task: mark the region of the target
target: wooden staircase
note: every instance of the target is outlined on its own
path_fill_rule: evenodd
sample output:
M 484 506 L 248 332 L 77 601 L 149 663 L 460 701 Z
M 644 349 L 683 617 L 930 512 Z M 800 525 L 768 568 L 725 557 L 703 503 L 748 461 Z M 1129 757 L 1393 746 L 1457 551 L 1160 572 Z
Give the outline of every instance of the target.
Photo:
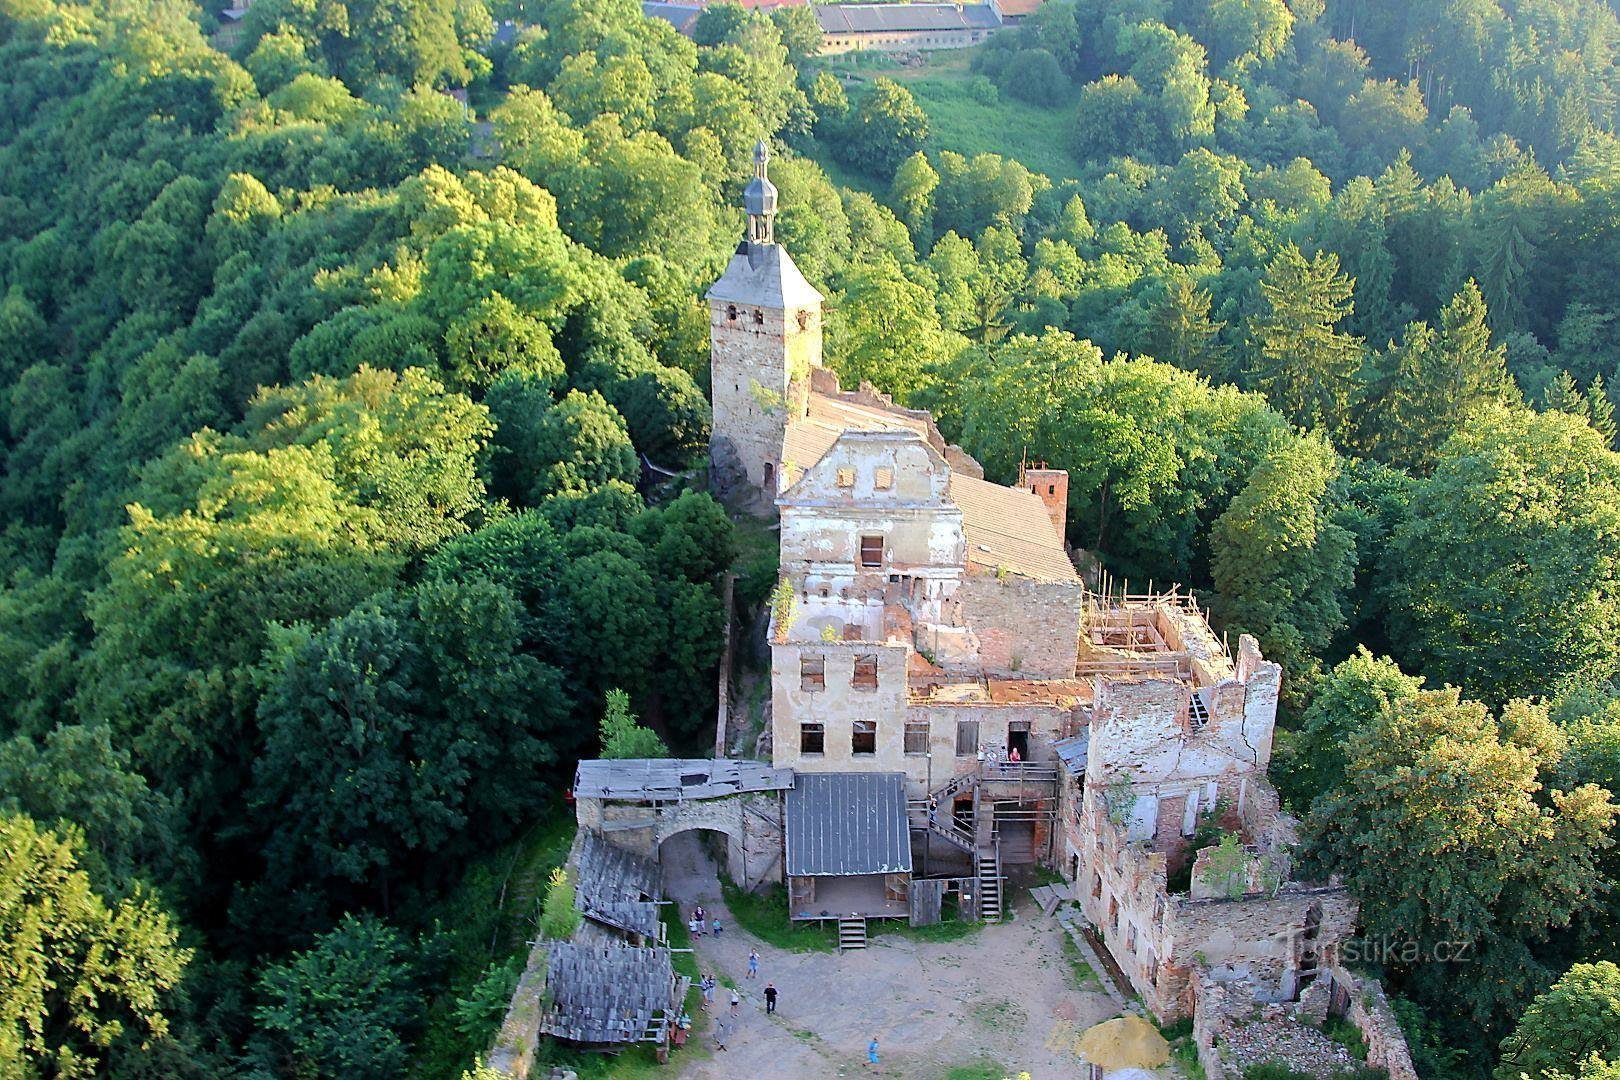
M 866 920 L 862 918 L 845 918 L 838 921 L 838 942 L 840 951 L 852 949 L 863 949 L 867 947 L 867 931 Z
M 1000 872 L 998 851 L 994 847 L 980 850 L 977 856 L 977 875 L 980 905 L 980 917 L 986 921 L 999 921 L 1002 916 L 1002 881 Z

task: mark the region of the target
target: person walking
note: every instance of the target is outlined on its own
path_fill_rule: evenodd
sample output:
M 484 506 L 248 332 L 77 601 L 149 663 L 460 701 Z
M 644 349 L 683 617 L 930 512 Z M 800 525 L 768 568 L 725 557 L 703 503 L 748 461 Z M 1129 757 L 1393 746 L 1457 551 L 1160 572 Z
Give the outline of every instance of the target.
M 875 1066 L 879 1064 L 879 1045 L 877 1037 L 875 1035 L 869 1043 L 867 1050 L 868 1058 L 868 1065 Z
M 729 1022 L 722 1018 L 717 1020 L 715 1030 L 716 1049 L 725 1052 L 728 1048 L 727 1044 L 731 1031 Z
M 700 926 L 697 918 L 688 920 L 688 924 L 689 935 L 694 938 L 701 935 Z
M 759 963 L 759 955 L 756 948 L 749 953 L 748 964 L 747 977 L 751 979 L 757 978 Z
M 717 938 L 721 935 L 722 929 L 721 922 L 717 916 L 711 920 L 710 927 L 713 935 Z
M 773 983 L 768 983 L 764 991 L 767 1008 L 767 1015 L 775 1014 L 778 995 L 778 991 Z
M 730 993 L 731 1016 L 737 1016 L 740 1012 L 740 996 L 737 990 L 733 988 Z
M 706 974 L 700 982 L 700 988 L 702 992 L 702 1010 L 708 1011 L 713 1000 L 713 995 L 716 983 L 712 975 Z

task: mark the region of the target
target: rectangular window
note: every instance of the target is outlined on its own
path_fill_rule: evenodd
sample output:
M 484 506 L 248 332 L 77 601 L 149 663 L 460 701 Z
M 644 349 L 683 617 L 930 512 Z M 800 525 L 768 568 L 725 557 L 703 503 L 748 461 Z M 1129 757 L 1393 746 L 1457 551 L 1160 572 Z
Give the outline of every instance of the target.
M 825 689 L 825 658 L 820 655 L 801 655 L 800 661 L 801 671 L 801 690 L 810 691 L 821 691 Z
M 925 721 L 906 721 L 904 729 L 904 753 L 908 755 L 927 755 L 929 747 L 929 724 Z
M 1100 898 L 1102 894 L 1102 880 L 1099 872 L 1094 872 L 1092 894 L 1093 898 Z
M 894 474 L 892 468 L 880 467 L 874 470 L 874 488 L 878 490 L 890 490 L 893 485 Z
M 852 742 L 851 747 L 853 755 L 876 755 L 876 736 L 877 726 L 875 721 L 867 720 L 855 720 L 852 725 Z
M 1137 946 L 1137 930 L 1135 924 L 1133 923 L 1128 925 L 1127 934 L 1127 943 L 1126 947 L 1129 952 L 1135 953 Z
M 878 654 L 856 654 L 854 658 L 852 685 L 855 689 L 868 690 L 875 690 L 878 685 Z
M 850 468 L 841 468 L 836 471 L 836 485 L 840 488 L 849 488 L 853 487 L 855 478 L 854 470 Z
M 864 567 L 880 567 L 883 562 L 883 536 L 862 536 L 860 540 L 860 565 Z
M 801 723 L 800 746 L 800 755 L 824 755 L 825 732 L 823 723 Z
M 979 739 L 979 729 L 977 721 L 969 720 L 962 720 L 957 722 L 956 747 L 956 755 L 960 757 L 967 757 L 976 755 L 978 751 Z

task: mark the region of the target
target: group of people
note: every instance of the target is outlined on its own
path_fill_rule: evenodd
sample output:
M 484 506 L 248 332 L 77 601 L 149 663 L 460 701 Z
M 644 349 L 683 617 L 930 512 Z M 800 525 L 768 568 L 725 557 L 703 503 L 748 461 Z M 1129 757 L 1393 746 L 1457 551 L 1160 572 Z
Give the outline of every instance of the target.
M 692 937 L 702 937 L 709 933 L 716 937 L 720 936 L 723 928 L 717 915 L 711 918 L 706 919 L 705 912 L 701 905 L 694 908 L 692 916 L 688 921 L 688 930 Z
M 728 1051 L 728 1043 L 741 1009 L 741 995 L 735 986 L 729 989 L 729 1015 L 716 1014 L 714 1029 L 716 1051 Z M 718 916 L 708 917 L 701 906 L 696 906 L 687 924 L 693 937 L 705 936 L 705 930 L 718 938 L 723 930 Z M 702 999 L 701 1009 L 706 1013 L 711 1012 L 719 980 L 711 973 L 704 973 L 698 984 Z M 683 1011 L 676 1023 L 673 1035 L 674 1046 L 679 1047 L 685 1043 L 691 1029 L 691 1017 Z M 763 991 L 767 1015 L 775 1014 L 780 993 L 773 982 L 767 981 Z M 751 949 L 747 961 L 747 979 L 759 978 L 760 956 L 757 949 Z M 868 1065 L 879 1064 L 878 1041 L 874 1035 L 867 1048 Z
M 718 982 L 712 974 L 705 974 L 698 984 L 702 997 L 702 1011 L 709 1012 L 713 1003 Z M 725 1050 L 732 1023 L 724 1016 L 717 1015 L 715 1033 L 717 1049 Z M 766 1004 L 766 1015 L 775 1014 L 779 993 L 773 982 L 767 982 L 763 994 Z M 733 986 L 729 991 L 729 1017 L 733 1019 L 740 1015 L 741 997 L 737 989 Z M 759 953 L 755 949 L 750 953 L 748 978 L 758 978 Z

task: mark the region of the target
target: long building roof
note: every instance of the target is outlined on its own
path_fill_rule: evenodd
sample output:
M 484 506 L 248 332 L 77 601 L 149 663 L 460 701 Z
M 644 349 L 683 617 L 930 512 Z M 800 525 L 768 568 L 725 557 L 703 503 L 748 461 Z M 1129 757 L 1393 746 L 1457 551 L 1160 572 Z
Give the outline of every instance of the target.
M 883 3 L 879 4 L 831 4 L 814 6 L 823 33 L 831 34 L 912 32 L 934 30 L 994 29 L 1001 24 L 1001 17 L 990 4 L 912 3 Z

